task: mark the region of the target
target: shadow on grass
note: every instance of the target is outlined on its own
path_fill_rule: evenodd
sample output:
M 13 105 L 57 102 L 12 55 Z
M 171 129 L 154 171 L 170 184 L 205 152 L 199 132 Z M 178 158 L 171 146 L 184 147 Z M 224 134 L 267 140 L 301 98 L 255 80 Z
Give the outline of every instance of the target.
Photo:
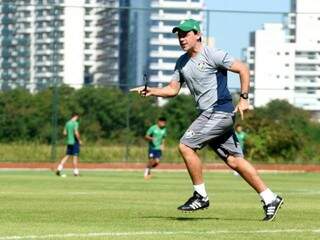
M 261 220 L 256 219 L 238 218 L 228 218 L 210 217 L 182 217 L 164 216 L 142 216 L 139 218 L 150 219 L 162 219 L 176 221 L 205 221 L 209 220 L 222 221 L 253 221 L 257 222 Z

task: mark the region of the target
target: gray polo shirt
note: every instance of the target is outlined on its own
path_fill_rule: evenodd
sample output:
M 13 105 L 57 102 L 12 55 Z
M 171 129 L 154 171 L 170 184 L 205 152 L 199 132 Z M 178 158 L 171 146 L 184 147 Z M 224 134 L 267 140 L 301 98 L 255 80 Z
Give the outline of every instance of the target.
M 217 111 L 231 112 L 235 109 L 232 103 L 232 98 L 227 86 L 227 69 L 234 63 L 234 58 L 224 51 L 219 49 L 215 49 L 204 46 L 201 52 L 194 57 L 190 58 L 187 53 L 181 55 L 177 61 L 172 79 L 180 82 L 181 84 L 186 83 L 191 93 L 194 97 L 199 110 L 202 111 L 211 109 Z

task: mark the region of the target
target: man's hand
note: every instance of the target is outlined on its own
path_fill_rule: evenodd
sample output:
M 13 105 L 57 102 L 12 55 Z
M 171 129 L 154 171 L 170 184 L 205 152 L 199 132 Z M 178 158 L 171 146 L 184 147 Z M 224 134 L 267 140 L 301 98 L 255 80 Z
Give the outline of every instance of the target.
M 151 88 L 149 87 L 145 88 L 145 86 L 142 86 L 138 87 L 130 89 L 130 92 L 139 92 L 137 93 L 141 96 L 149 96 L 153 95 L 151 93 Z
M 234 111 L 234 113 L 239 112 L 240 112 L 241 118 L 243 121 L 244 112 L 248 110 L 249 108 L 249 104 L 248 100 L 241 98 L 240 99 L 240 100 L 236 107 Z

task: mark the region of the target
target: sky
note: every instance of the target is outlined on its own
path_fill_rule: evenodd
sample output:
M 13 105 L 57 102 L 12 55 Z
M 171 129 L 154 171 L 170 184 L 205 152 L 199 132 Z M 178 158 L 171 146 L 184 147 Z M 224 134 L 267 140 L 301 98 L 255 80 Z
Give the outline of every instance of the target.
M 224 13 L 210 12 L 209 31 L 209 35 L 215 39 L 215 47 L 224 49 L 236 58 L 240 58 L 242 49 L 249 46 L 249 32 L 261 29 L 264 23 L 272 22 L 273 23 L 279 23 L 283 22 L 284 16 L 281 14 L 262 14 L 240 13 Z M 206 9 L 213 10 L 230 10 L 253 11 L 261 11 L 286 12 L 290 11 L 290 0 L 267 0 L 263 1 L 259 0 L 205 0 Z M 239 80 L 234 74 L 230 74 L 229 88 L 239 88 Z M 203 26 L 204 29 L 207 26 Z

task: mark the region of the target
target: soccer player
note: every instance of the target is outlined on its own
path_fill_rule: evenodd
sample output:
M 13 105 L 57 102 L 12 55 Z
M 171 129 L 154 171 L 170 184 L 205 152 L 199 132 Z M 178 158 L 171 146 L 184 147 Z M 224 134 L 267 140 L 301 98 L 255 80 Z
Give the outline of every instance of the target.
M 79 122 L 78 124 L 79 114 L 77 113 L 73 113 L 71 119 L 66 123 L 63 131 L 63 135 L 66 136 L 67 143 L 66 154 L 63 158 L 58 166 L 56 171 L 56 175 L 61 176 L 61 173 L 63 169 L 63 167 L 66 161 L 71 157 L 73 158 L 73 172 L 74 176 L 79 176 L 78 162 L 79 160 L 80 147 L 81 143 L 79 129 Z
M 224 50 L 212 48 L 204 45 L 201 40 L 201 34 L 199 22 L 193 19 L 189 19 L 181 22 L 178 26 L 173 28 L 172 32 L 176 33 L 180 46 L 186 53 L 180 56 L 176 63 L 172 79 L 167 86 L 160 88 L 148 87 L 146 90 L 144 86 L 131 89 L 131 91 L 136 91 L 142 96 L 174 97 L 178 94 L 182 84 L 186 84 L 194 98 L 199 111 L 199 115 L 189 127 L 180 140 L 179 150 L 184 160 L 193 184 L 194 190 L 193 196 L 182 205 L 178 207 L 178 210 L 187 211 L 194 211 L 209 207 L 209 199 L 205 187 L 202 169 L 202 163 L 197 153 L 204 145 L 208 144 L 228 166 L 239 173 L 244 179 L 260 196 L 264 204 L 263 208 L 265 213 L 264 221 L 269 221 L 273 220 L 283 202 L 282 198 L 270 190 L 259 176 L 256 170 L 244 157 L 239 142 L 236 137 L 233 126 L 235 121 L 235 113 L 239 112 L 242 119 L 245 111 L 249 109 L 248 95 L 249 91 L 249 71 L 246 65 L 240 61 L 234 58 Z M 229 70 L 239 75 L 241 86 L 241 92 L 240 99 L 236 107 L 233 106 L 232 98 L 227 86 L 227 74 Z
M 238 123 L 235 127 L 235 133 L 239 142 L 243 152 L 245 152 L 245 143 L 247 136 L 247 135 L 243 130 L 242 126 L 239 124 Z
M 166 131 L 166 118 L 162 117 L 161 117 L 159 118 L 158 119 L 157 124 L 152 125 L 147 131 L 145 136 L 145 140 L 149 142 L 148 151 L 148 160 L 144 173 L 144 177 L 146 180 L 151 178 L 151 169 L 156 167 L 159 163 L 161 158 L 162 152 L 164 149 L 165 138 L 167 134 Z

